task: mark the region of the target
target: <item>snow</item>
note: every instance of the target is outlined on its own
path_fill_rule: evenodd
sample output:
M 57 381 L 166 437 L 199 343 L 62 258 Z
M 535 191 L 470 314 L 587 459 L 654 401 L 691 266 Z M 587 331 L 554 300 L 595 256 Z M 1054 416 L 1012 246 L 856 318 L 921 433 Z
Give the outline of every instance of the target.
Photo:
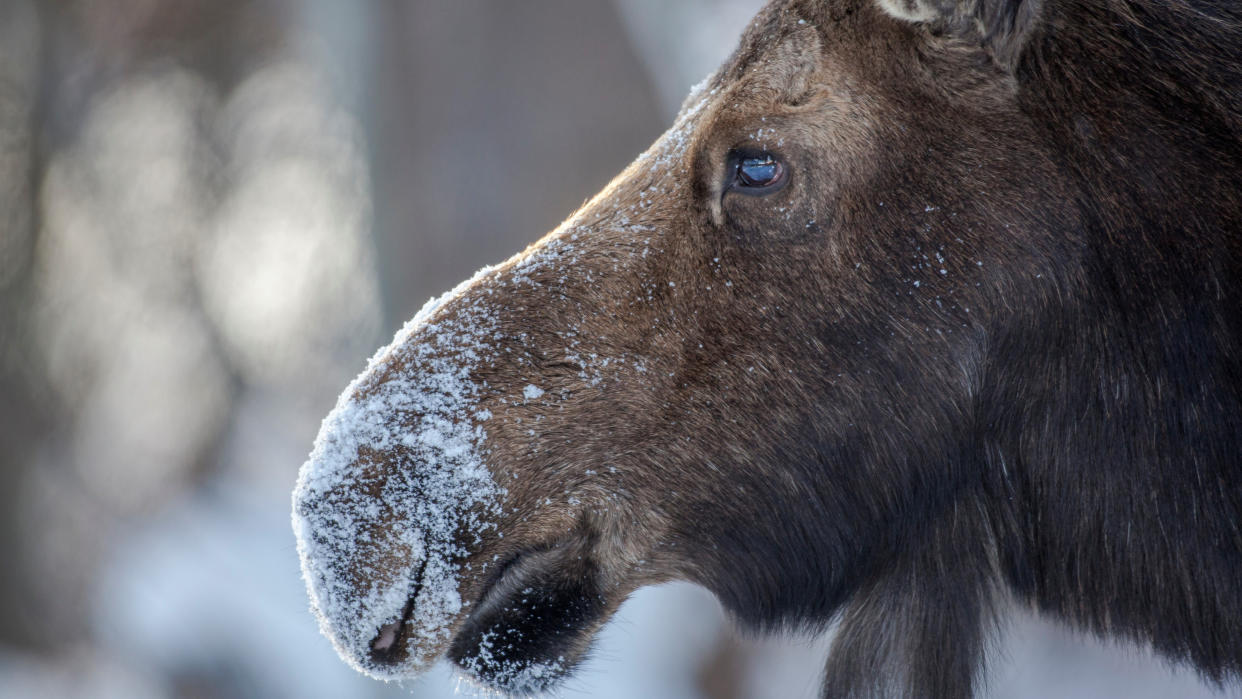
M 523 394 L 526 400 L 535 400 L 543 396 L 545 392 L 537 386 L 531 384 L 524 387 Z
M 514 696 L 523 696 L 538 693 L 564 673 L 563 659 L 550 663 L 530 663 L 496 659 L 492 653 L 492 639 L 486 633 L 480 644 L 479 655 L 467 659 L 465 668 L 479 675 L 485 667 L 496 684 L 507 689 Z M 473 680 L 467 675 L 464 680 L 473 684 Z M 476 688 L 486 690 L 481 685 Z
M 448 627 L 463 609 L 454 559 L 463 553 L 454 538 L 459 531 L 484 532 L 490 527 L 500 493 L 480 457 L 487 414 L 475 406 L 479 388 L 471 379 L 472 368 L 488 359 L 494 320 L 484 303 L 456 304 L 450 317 L 438 317 L 438 311 L 495 269 L 487 267 L 449 293 L 430 301 L 369 363 L 367 369 L 350 384 L 323 423 L 309 459 L 302 466 L 294 493 L 292 518 L 303 575 L 320 628 L 344 659 L 358 670 L 384 680 L 422 669 L 425 660 L 416 649 L 441 647 L 448 639 Z M 404 630 L 413 663 L 398 670 L 376 665 L 369 660 L 370 643 L 382 626 L 400 622 L 408 600 L 417 591 L 411 616 Z

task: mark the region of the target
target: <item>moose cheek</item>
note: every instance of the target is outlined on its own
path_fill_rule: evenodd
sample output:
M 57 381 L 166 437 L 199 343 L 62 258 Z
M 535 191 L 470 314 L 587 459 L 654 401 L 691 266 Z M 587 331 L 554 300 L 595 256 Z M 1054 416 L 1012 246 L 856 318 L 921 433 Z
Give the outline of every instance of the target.
M 575 574 L 557 573 L 551 561 L 517 565 L 496 583 L 456 636 L 448 652 L 451 661 L 481 682 L 503 692 L 521 695 L 542 692 L 573 669 L 587 648 L 594 630 L 605 620 L 607 605 L 591 573 Z
M 726 196 L 724 207 L 728 230 L 732 232 L 733 242 L 744 247 L 760 247 L 774 243 L 798 244 L 819 242 L 830 223 L 821 215 L 814 215 L 788 198 L 778 197 L 763 199 L 755 197 Z

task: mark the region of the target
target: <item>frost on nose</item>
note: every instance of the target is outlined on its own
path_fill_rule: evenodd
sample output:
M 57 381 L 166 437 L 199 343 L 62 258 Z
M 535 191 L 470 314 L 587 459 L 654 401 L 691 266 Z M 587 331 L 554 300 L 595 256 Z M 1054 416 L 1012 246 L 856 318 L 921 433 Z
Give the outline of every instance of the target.
M 429 302 L 370 362 L 366 370 L 349 385 L 323 423 L 309 458 L 302 466 L 293 496 L 293 525 L 304 578 L 321 629 L 348 663 L 363 672 L 383 679 L 410 675 L 434 659 L 448 642 L 453 623 L 463 613 L 455 561 L 465 554 L 456 539 L 463 531 L 480 533 L 491 527 L 500 492 L 479 457 L 488 415 L 476 407 L 479 389 L 471 380 L 472 370 L 490 358 L 491 317 L 486 308 L 457 302 L 450 313 L 437 313 L 489 270 L 485 270 L 440 299 Z M 403 643 L 400 665 L 375 662 L 373 652 L 377 637 L 390 646 Z

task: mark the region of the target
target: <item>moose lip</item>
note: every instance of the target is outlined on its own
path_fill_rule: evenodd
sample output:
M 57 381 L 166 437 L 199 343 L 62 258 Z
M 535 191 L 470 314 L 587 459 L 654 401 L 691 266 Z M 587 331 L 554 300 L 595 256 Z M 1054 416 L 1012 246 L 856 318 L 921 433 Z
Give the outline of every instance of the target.
M 509 587 L 529 587 L 532 583 L 529 577 L 541 567 L 548 564 L 549 560 L 563 554 L 570 545 L 568 539 L 538 544 L 532 544 L 513 552 L 488 576 L 471 603 L 471 612 L 468 618 L 476 617 L 483 613 L 496 602 L 496 596 L 506 594 L 501 590 L 506 582 L 513 578 L 527 578 L 521 586 L 513 585 Z
M 472 615 L 478 613 L 487 603 L 493 597 L 493 593 L 502 582 L 516 571 L 524 556 L 524 552 L 518 552 L 509 556 L 490 576 L 477 595 L 472 606 Z

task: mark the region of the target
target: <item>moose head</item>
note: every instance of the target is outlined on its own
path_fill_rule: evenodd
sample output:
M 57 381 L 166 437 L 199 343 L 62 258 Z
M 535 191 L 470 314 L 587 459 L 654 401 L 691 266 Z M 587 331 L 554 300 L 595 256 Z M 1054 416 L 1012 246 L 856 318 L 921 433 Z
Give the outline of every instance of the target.
M 1237 585 L 1217 585 L 1239 566 L 1239 278 L 1239 96 L 1209 83 L 1240 79 L 1238 47 L 1201 31 L 1132 55 L 1147 4 L 1086 0 L 778 0 L 756 17 L 732 57 L 688 96 L 673 127 L 592 200 L 527 250 L 428 303 L 348 388 L 326 420 L 294 493 L 294 522 L 304 574 L 321 627 L 348 663 L 377 678 L 413 677 L 443 655 L 485 684 L 515 694 L 541 691 L 573 668 L 617 607 L 640 586 L 680 579 L 703 585 L 742 623 L 762 629 L 841 622 L 826 678 L 826 696 L 969 696 L 990 626 L 1005 600 L 1018 599 L 1097 631 L 1131 634 L 1216 675 L 1239 668 L 1240 631 L 1222 623 L 1224 608 L 1242 609 Z M 1214 76 L 1181 62 L 1182 81 L 1160 79 L 1195 41 L 1233 55 Z M 1201 479 L 1169 495 L 1162 476 L 1190 457 Z M 1202 341 L 1214 348 L 1191 367 L 1177 348 Z M 1202 582 L 1189 582 L 1156 565 L 1198 565 Z M 1122 539 L 1132 523 L 1167 533 L 1142 542 Z M 1211 556 L 1184 542 L 1219 541 Z M 1135 285 L 1135 261 L 1154 282 Z

